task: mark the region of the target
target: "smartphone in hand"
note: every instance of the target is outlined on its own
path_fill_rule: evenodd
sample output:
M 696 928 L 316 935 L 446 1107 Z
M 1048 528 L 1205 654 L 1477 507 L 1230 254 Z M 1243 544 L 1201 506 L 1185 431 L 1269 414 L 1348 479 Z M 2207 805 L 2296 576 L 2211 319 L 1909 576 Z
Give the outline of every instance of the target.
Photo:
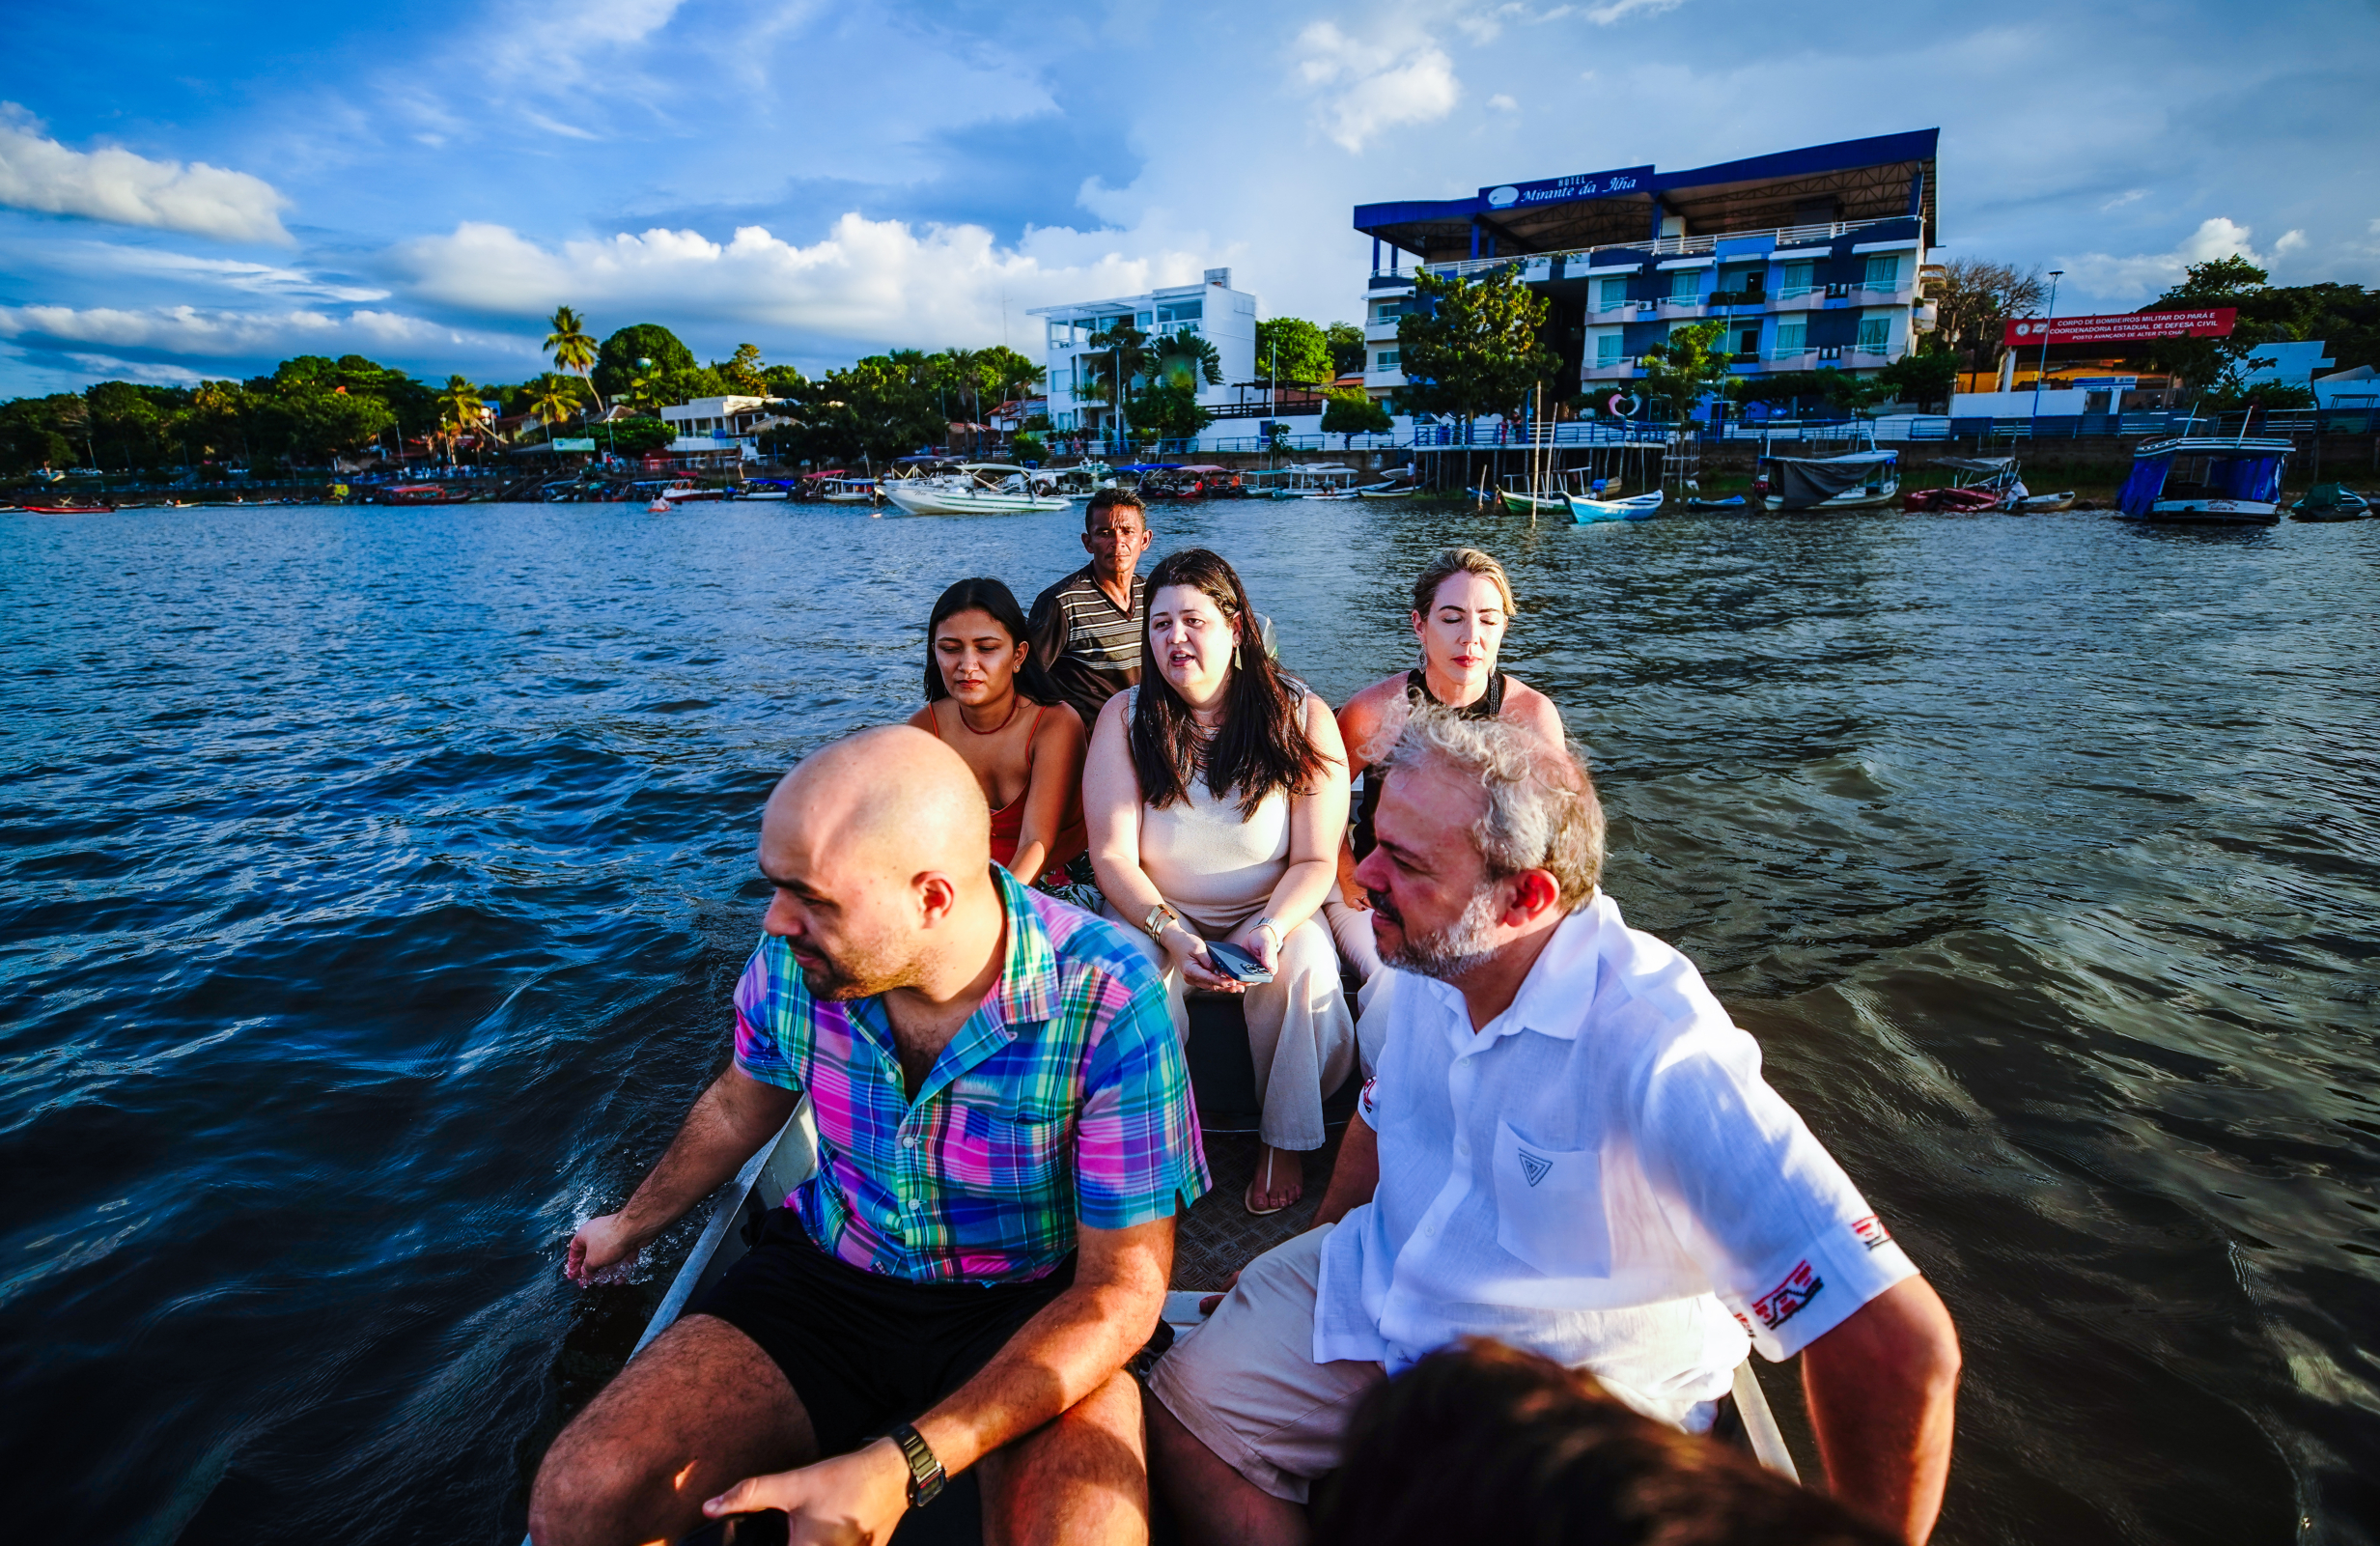
M 1245 985 L 1267 983 L 1274 980 L 1274 973 L 1260 964 L 1252 954 L 1237 946 L 1221 942 L 1208 942 L 1206 947 L 1210 960 L 1218 973 Z

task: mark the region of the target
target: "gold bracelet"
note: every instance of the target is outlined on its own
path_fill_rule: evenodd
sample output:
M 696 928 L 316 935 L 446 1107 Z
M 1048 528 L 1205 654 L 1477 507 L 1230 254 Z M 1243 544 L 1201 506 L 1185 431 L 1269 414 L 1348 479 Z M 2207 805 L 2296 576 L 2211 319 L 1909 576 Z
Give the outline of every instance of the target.
M 1149 910 L 1141 925 L 1144 931 L 1154 941 L 1162 943 L 1162 929 L 1167 922 L 1180 923 L 1179 915 L 1161 900 Z

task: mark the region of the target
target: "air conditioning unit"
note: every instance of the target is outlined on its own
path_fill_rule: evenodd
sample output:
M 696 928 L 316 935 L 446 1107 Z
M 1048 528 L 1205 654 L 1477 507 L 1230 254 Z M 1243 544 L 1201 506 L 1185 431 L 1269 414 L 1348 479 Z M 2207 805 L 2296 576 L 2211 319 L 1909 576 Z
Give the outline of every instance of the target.
M 1825 296 L 1830 299 L 1848 298 L 1853 287 L 1848 283 L 1829 283 L 1825 289 Z

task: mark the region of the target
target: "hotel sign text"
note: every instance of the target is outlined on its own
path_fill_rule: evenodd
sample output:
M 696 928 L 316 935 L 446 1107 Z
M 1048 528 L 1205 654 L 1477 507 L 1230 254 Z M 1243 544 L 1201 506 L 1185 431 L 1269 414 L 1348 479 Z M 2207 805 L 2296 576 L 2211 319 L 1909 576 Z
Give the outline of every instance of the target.
M 1599 198 L 1646 190 L 1654 175 L 1655 168 L 1651 165 L 1514 184 L 1481 188 L 1478 195 L 1493 210 L 1524 209 L 1589 198 Z

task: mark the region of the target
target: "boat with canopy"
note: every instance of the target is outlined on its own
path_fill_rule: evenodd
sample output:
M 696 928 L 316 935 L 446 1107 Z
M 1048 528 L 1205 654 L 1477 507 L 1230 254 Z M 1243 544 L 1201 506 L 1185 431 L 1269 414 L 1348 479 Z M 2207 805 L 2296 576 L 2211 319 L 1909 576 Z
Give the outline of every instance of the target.
M 1898 450 L 1867 449 L 1819 459 L 1770 455 L 1760 458 L 1760 478 L 1754 487 L 1763 490 L 1763 507 L 1772 511 L 1795 512 L 1874 508 L 1891 504 L 1898 495 Z
M 2294 443 L 2282 437 L 2177 436 L 2138 446 L 2134 465 L 2118 494 L 2116 519 L 2143 521 L 2201 524 L 2277 524 L 2281 518 L 2281 492 L 2283 471 Z

